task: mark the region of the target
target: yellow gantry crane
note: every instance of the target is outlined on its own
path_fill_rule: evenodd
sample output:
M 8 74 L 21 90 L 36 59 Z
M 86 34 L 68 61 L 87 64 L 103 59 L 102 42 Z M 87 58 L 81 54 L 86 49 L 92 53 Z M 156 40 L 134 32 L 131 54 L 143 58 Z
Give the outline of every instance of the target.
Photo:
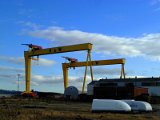
M 123 77 L 125 80 L 125 73 L 124 69 L 125 59 L 123 58 L 121 59 L 117 59 L 103 60 L 99 60 L 86 62 L 86 61 L 81 62 L 67 63 L 62 63 L 63 74 L 64 80 L 64 88 L 66 89 L 68 86 L 68 68 L 74 67 L 72 68 L 78 67 L 89 66 L 92 68 L 90 69 L 91 75 L 91 79 L 93 82 L 93 80 L 92 66 L 108 65 L 122 64 L 120 65 L 122 65 L 121 70 L 121 77 L 120 75 L 121 79 Z M 85 69 L 85 73 L 84 78 L 82 89 L 82 93 L 84 93 L 84 89 L 86 81 L 86 75 L 87 69 Z
M 44 49 L 39 46 L 34 45 L 30 44 L 22 44 L 24 45 L 28 45 L 31 49 L 27 51 L 24 51 L 25 65 L 25 73 L 26 87 L 26 91 L 23 93 L 28 94 L 33 93 L 30 90 L 30 84 L 31 68 L 31 61 L 34 56 L 37 56 L 37 59 L 40 55 L 55 54 L 69 52 L 78 51 L 87 50 L 87 54 L 86 63 L 88 63 L 88 61 L 91 61 L 91 57 L 90 53 L 92 49 L 92 44 L 90 43 L 86 43 L 82 44 L 79 44 L 66 46 L 62 46 L 49 48 Z M 88 64 L 86 67 L 86 71 L 87 69 Z M 91 64 L 90 65 L 91 67 Z M 66 83 L 65 84 L 66 86 Z

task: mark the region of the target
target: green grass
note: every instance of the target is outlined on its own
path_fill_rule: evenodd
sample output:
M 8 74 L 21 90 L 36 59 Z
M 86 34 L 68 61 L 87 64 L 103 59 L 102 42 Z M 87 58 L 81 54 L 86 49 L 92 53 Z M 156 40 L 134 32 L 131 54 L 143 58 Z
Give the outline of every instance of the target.
M 0 120 L 136 120 L 147 120 L 149 119 L 154 120 L 158 120 L 160 119 L 159 112 L 144 114 L 127 114 L 109 113 L 91 113 L 90 108 L 91 110 L 91 103 L 70 102 L 59 101 L 43 99 L 44 100 L 34 99 L 0 99 Z

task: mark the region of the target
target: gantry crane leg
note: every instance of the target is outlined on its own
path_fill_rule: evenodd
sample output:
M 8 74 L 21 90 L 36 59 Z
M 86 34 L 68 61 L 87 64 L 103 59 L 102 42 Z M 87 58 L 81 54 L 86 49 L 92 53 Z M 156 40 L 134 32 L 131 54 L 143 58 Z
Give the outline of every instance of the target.
M 93 74 L 92 69 L 92 65 L 91 63 L 90 65 L 90 69 L 91 79 L 93 82 Z M 89 55 L 89 60 L 92 64 L 91 55 L 90 52 Z
M 86 81 L 86 77 L 88 68 L 88 59 L 90 63 L 91 61 L 91 59 L 90 50 L 88 50 L 87 58 L 86 59 L 86 63 L 85 70 L 83 83 L 82 90 L 82 95 L 84 92 L 85 85 Z M 93 82 L 93 77 L 92 68 L 92 64 L 90 64 L 90 67 L 91 79 Z
M 63 73 L 64 81 L 64 91 L 68 86 L 68 68 L 64 69 L 66 67 L 61 68 L 63 69 Z
M 26 93 L 30 93 L 30 78 L 31 64 L 31 57 L 25 56 L 25 73 L 26 77 L 25 75 L 26 79 Z
M 125 75 L 124 64 L 122 64 L 121 70 L 121 74 L 120 78 L 122 79 L 122 76 L 125 80 Z
M 124 79 L 125 79 L 125 75 L 124 64 L 122 64 L 122 67 Z

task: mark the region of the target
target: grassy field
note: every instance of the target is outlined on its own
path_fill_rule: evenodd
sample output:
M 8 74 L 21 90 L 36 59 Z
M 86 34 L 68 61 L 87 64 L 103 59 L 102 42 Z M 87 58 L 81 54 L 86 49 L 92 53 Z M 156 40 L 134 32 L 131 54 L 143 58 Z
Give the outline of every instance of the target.
M 91 113 L 91 103 L 70 102 L 58 101 L 46 99 L 12 99 L 0 98 L 0 120 L 149 120 L 147 119 L 156 120 L 160 120 L 160 111 L 158 110 L 157 112 L 138 114 L 128 114 L 108 113 Z M 156 109 L 160 109 L 160 105 L 155 105 L 153 106 L 157 108 Z

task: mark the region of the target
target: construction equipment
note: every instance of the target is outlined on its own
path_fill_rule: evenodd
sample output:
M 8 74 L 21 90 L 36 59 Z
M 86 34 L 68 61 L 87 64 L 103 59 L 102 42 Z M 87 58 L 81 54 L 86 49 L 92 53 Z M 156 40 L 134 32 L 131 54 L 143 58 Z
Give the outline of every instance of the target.
M 75 58 L 73 58 L 62 56 L 62 57 L 66 59 L 70 62 L 72 63 L 77 62 L 79 61 Z
M 61 56 L 64 58 L 68 60 L 69 62 L 69 66 L 67 66 L 71 68 L 70 64 L 76 62 L 78 62 L 78 59 L 74 58 L 67 57 Z M 72 68 L 75 69 L 75 67 Z
M 42 46 L 35 45 L 31 44 L 22 44 L 20 45 L 25 45 L 29 47 L 30 49 L 30 51 L 40 50 L 43 49 Z
M 37 50 L 42 50 L 43 49 L 42 46 L 35 45 L 31 44 L 22 44 L 20 45 L 25 45 L 29 47 L 29 50 L 27 51 L 33 51 L 33 52 Z M 32 56 L 31 59 L 33 60 L 37 60 L 38 62 L 39 58 L 39 55 L 37 55 L 36 58 Z
M 86 61 L 81 62 L 77 62 L 69 64 L 70 63 L 62 63 L 63 72 L 64 82 L 64 88 L 66 89 L 68 86 L 68 68 L 71 67 L 75 67 L 90 66 L 94 66 L 107 65 L 111 65 L 120 64 L 122 65 L 121 72 L 121 77 L 120 75 L 121 79 L 123 77 L 125 80 L 125 74 L 124 69 L 125 59 L 123 58 L 121 59 L 116 59 L 104 60 L 100 60 L 85 62 Z M 85 73 L 82 89 L 82 93 L 84 93 L 84 89 L 86 80 L 85 77 L 86 79 L 86 71 Z M 91 76 L 93 82 L 93 77 L 92 68 L 91 70 Z
M 33 92 L 30 91 L 30 78 L 31 74 L 30 76 L 31 68 L 31 61 L 32 57 L 37 56 L 51 54 L 55 54 L 69 52 L 78 51 L 87 50 L 87 56 L 86 63 L 88 63 L 88 61 L 91 61 L 90 53 L 92 48 L 92 44 L 90 43 L 85 43 L 83 44 L 79 44 L 66 46 L 62 46 L 50 48 L 42 49 L 42 47 L 36 45 L 28 44 L 24 44 L 22 45 L 26 45 L 30 47 L 31 49 L 32 47 L 32 50 L 26 51 L 24 51 L 25 65 L 25 75 L 26 85 L 26 89 L 25 93 L 29 94 Z M 67 84 L 65 83 L 64 83 L 65 85 Z M 87 65 L 86 68 L 87 70 Z

